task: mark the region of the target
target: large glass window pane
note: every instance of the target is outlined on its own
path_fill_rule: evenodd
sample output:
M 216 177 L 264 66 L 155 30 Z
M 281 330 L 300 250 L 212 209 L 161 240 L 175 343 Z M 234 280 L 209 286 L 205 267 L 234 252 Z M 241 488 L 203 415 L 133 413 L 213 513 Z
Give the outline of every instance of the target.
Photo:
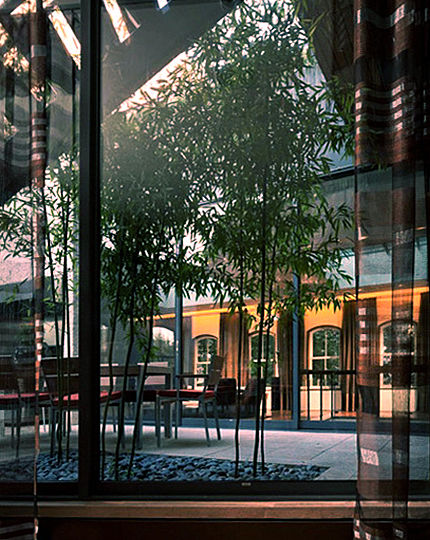
M 1 124 L 0 145 L 1 180 L 0 189 L 0 482 L 33 482 L 33 457 L 38 455 L 36 473 L 38 482 L 77 480 L 78 460 L 77 446 L 78 428 L 78 281 L 79 259 L 78 243 L 79 185 L 78 153 L 79 135 L 78 123 L 80 54 L 79 33 L 80 22 L 79 9 L 67 7 L 68 2 L 46 3 L 46 11 L 36 10 L 36 3 L 2 2 L 0 14 L 0 120 Z
M 340 123 L 330 91 L 312 53 L 308 37 L 289 2 L 256 2 L 249 0 L 229 11 L 220 2 L 172 2 L 157 6 L 143 2 L 106 3 L 102 15 L 102 118 L 103 170 L 101 190 L 101 300 L 102 322 L 101 468 L 101 480 L 170 482 L 316 479 L 328 469 L 299 449 L 311 442 L 316 457 L 319 433 L 296 446 L 290 444 L 288 430 L 301 414 L 293 410 L 294 394 L 303 393 L 293 379 L 293 365 L 303 368 L 303 332 L 297 329 L 313 310 L 330 309 L 341 300 L 343 288 L 350 286 L 347 257 L 342 258 L 346 232 L 351 230 L 350 210 L 342 202 L 344 186 L 338 179 L 335 188 L 323 189 L 323 177 L 331 168 L 349 164 L 327 144 L 331 122 Z M 311 380 L 340 395 L 338 375 L 331 375 L 340 368 L 340 331 L 329 328 L 314 335 L 314 355 L 308 367 L 324 373 Z M 235 456 L 235 425 L 239 426 L 240 452 Z

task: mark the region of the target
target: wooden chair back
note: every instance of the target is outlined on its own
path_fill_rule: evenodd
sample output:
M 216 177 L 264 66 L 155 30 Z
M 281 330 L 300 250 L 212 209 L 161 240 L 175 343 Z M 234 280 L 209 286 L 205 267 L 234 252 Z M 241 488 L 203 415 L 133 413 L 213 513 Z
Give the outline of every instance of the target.
M 42 358 L 42 370 L 44 378 L 46 382 L 48 392 L 52 398 L 57 398 L 59 395 L 59 391 L 60 387 L 62 396 L 70 395 L 79 393 L 79 360 L 77 357 L 67 358 L 63 358 L 61 361 L 60 371 L 59 372 L 57 357 Z
M 216 355 L 212 360 L 208 372 L 208 376 L 206 385 L 208 389 L 216 391 L 220 380 L 222 375 L 222 371 L 224 366 L 224 357 Z
M 13 365 L 11 356 L 0 356 L 0 392 L 7 394 L 15 393 L 19 392 L 18 380 L 16 376 L 16 372 Z

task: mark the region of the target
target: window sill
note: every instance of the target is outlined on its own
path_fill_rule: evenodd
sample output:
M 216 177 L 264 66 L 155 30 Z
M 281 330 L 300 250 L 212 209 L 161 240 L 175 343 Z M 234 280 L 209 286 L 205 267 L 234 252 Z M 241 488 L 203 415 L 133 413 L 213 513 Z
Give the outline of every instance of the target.
M 221 501 L 204 502 L 200 501 L 76 501 L 58 502 L 40 502 L 39 507 L 39 518 L 73 518 L 152 519 L 217 520 L 285 520 L 294 519 L 327 520 L 352 519 L 354 514 L 355 501 Z M 0 506 L 0 516 L 8 517 L 31 516 L 34 506 L 30 503 L 11 502 L 7 503 L 2 502 Z M 410 504 L 410 518 L 415 519 L 423 519 L 429 513 L 429 501 L 415 501 Z

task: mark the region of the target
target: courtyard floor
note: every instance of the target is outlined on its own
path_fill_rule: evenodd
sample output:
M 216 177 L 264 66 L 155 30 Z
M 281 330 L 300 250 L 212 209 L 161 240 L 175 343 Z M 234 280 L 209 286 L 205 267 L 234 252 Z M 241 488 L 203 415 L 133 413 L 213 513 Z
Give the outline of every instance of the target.
M 299 465 L 314 465 L 327 468 L 316 480 L 352 480 L 357 477 L 356 434 L 324 431 L 269 431 L 265 432 L 265 454 L 267 463 Z M 142 453 L 186 457 L 199 457 L 211 459 L 234 460 L 234 429 L 223 429 L 221 441 L 216 440 L 215 430 L 211 429 L 211 446 L 207 446 L 203 427 L 180 427 L 178 438 L 163 439 L 161 448 L 157 447 L 153 426 L 143 426 Z M 428 439 L 423 436 L 412 436 L 410 448 L 411 479 L 429 479 L 429 457 Z M 254 440 L 253 430 L 242 430 L 240 436 L 240 460 L 245 461 L 252 460 Z M 386 435 L 379 435 L 376 440 L 380 458 L 388 476 L 391 464 L 391 454 L 390 437 Z M 22 429 L 20 457 L 24 458 L 32 455 L 34 440 L 31 427 Z M 0 462 L 15 460 L 15 451 L 11 447 L 7 429 L 6 435 L 0 438 Z M 109 424 L 106 436 L 107 451 L 115 451 L 116 435 Z M 49 432 L 42 427 L 41 432 L 41 452 L 49 453 Z M 130 446 L 133 427 L 125 426 L 126 444 L 121 451 L 126 454 Z M 70 449 L 77 449 L 77 430 L 74 425 L 71 436 Z

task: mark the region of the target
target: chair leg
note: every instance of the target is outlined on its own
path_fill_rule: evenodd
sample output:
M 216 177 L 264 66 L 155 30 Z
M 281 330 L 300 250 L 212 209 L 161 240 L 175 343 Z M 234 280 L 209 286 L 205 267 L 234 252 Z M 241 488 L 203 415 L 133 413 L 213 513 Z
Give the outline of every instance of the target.
M 46 425 L 46 411 L 45 407 L 41 406 L 41 414 L 43 427 L 43 431 L 46 433 L 47 428 Z
M 73 412 L 69 409 L 68 411 L 67 409 L 67 435 L 69 443 L 70 443 L 70 439 L 72 431 L 72 416 Z
M 143 445 L 143 412 L 142 410 L 143 404 L 139 407 L 138 420 L 137 418 L 136 428 L 138 429 L 137 438 L 137 449 L 142 449 Z
M 55 445 L 56 433 L 56 424 L 55 420 L 56 412 L 53 406 L 51 406 L 50 409 L 50 426 L 51 432 L 50 450 L 51 458 L 54 454 L 55 450 L 56 443 Z
M 214 418 L 215 418 L 216 429 L 217 431 L 217 436 L 218 440 L 221 440 L 221 435 L 219 423 L 219 419 L 217 405 L 216 400 L 215 398 L 212 402 Z
M 17 412 L 17 419 L 16 432 L 17 436 L 16 451 L 16 456 L 17 460 L 19 458 L 20 444 L 20 440 L 21 420 L 21 416 L 22 410 L 21 412 L 21 407 L 18 407 Z
M 125 450 L 125 410 L 126 404 L 124 404 L 123 416 L 121 418 L 121 405 L 119 406 L 118 415 L 118 436 L 120 439 L 120 445 L 121 449 Z
M 178 428 L 180 420 L 180 410 L 181 404 L 180 400 L 176 400 L 175 405 L 175 439 L 179 438 L 178 437 Z
M 121 431 L 121 443 L 120 445 L 122 450 L 124 450 L 126 445 L 125 442 L 125 422 L 123 422 L 122 421 L 121 426 L 118 427 L 118 436 Z
M 15 435 L 15 429 L 16 415 L 15 410 L 13 407 L 11 410 L 11 446 L 14 447 L 15 445 L 14 441 Z
M 203 400 L 200 404 L 201 406 L 204 419 L 205 427 L 205 431 L 206 435 L 207 445 L 210 446 L 210 439 L 208 426 L 207 413 L 206 403 Z
M 165 438 L 171 438 L 172 434 L 172 423 L 171 406 L 171 402 L 167 402 L 164 406 L 164 434 Z
M 155 430 L 156 434 L 157 446 L 159 449 L 161 446 L 161 433 L 160 435 L 161 427 L 161 401 L 159 396 L 157 394 L 156 398 L 155 407 Z
M 112 415 L 113 432 L 116 433 L 117 427 L 117 417 L 118 409 L 116 405 L 115 405 L 111 407 Z

